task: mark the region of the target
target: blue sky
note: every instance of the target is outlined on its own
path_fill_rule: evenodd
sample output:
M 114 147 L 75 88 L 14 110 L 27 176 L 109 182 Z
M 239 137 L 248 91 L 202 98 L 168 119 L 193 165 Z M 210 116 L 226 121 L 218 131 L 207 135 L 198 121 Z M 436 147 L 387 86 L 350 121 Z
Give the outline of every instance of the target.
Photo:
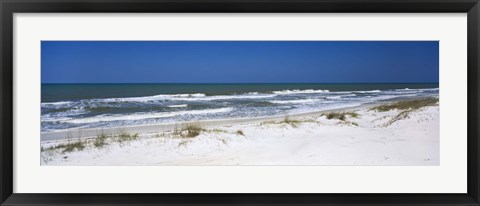
M 437 83 L 439 79 L 439 41 L 246 41 L 42 41 L 41 50 L 42 83 Z

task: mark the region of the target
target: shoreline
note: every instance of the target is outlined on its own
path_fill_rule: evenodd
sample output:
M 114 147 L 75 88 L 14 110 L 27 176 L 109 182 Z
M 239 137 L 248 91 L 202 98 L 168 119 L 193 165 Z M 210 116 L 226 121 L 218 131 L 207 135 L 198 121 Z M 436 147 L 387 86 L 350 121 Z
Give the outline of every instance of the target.
M 129 133 L 152 134 L 159 133 L 172 130 L 181 125 L 194 123 L 206 128 L 213 127 L 241 124 L 247 124 L 258 123 L 268 121 L 276 121 L 284 119 L 285 117 L 294 118 L 317 117 L 327 113 L 338 112 L 347 112 L 364 109 L 384 104 L 388 104 L 406 100 L 413 100 L 429 98 L 431 97 L 405 97 L 407 98 L 394 99 L 378 101 L 379 102 L 364 103 L 360 105 L 334 109 L 330 109 L 319 111 L 299 113 L 289 115 L 267 116 L 263 117 L 241 118 L 207 120 L 181 122 L 175 123 L 166 123 L 142 125 L 135 125 L 122 127 L 100 128 L 72 129 L 68 129 L 59 131 L 45 132 L 41 132 L 41 143 L 48 143 L 53 141 L 57 141 L 73 139 L 89 139 L 103 133 L 108 134 L 118 134 L 124 132 Z M 439 96 L 433 96 L 437 98 Z

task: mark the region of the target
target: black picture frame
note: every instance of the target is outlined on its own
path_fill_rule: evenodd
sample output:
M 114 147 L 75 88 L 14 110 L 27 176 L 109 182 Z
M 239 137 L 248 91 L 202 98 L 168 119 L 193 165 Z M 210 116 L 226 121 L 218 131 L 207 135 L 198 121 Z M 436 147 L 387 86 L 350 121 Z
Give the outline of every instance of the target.
M 479 129 L 478 125 L 479 111 L 478 96 L 479 88 L 479 20 L 480 6 L 478 0 L 338 0 L 182 0 L 45 0 L 0 0 L 1 19 L 0 46 L 1 78 L 0 105 L 1 122 L 0 131 L 0 174 L 0 185 L 1 205 L 229 205 L 353 205 L 480 205 L 479 194 Z M 341 13 L 416 13 L 420 12 L 431 13 L 468 13 L 468 150 L 468 192 L 463 194 L 324 194 L 173 194 L 31 194 L 13 193 L 13 106 L 13 13 L 69 13 L 73 12 L 108 13 L 119 12 L 134 13 L 157 12 L 178 13 L 191 12 L 212 13 L 225 12 L 254 13 L 258 12 L 275 13 L 295 13 L 318 12 Z M 449 176 L 444 178 L 458 178 Z

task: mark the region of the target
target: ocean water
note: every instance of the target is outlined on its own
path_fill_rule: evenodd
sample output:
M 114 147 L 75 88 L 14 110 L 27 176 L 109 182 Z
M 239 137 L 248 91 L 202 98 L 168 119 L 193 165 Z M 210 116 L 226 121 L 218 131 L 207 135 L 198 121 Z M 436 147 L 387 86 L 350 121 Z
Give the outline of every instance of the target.
M 367 103 L 403 98 L 435 96 L 439 94 L 438 84 L 42 84 L 41 101 L 41 132 L 77 128 L 99 128 L 161 123 L 171 123 L 202 120 L 240 118 L 287 115 L 356 106 Z

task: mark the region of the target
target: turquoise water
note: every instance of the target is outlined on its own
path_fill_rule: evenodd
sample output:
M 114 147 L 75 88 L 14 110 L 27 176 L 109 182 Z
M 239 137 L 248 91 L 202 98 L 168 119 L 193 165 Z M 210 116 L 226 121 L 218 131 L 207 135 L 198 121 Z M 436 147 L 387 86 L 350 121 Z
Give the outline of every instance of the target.
M 438 84 L 42 84 L 41 105 L 41 111 L 42 131 L 48 131 L 72 128 L 86 128 L 113 127 L 131 125 L 165 123 L 211 119 L 254 117 L 284 115 L 361 105 L 361 104 L 398 98 L 429 96 L 438 96 Z

